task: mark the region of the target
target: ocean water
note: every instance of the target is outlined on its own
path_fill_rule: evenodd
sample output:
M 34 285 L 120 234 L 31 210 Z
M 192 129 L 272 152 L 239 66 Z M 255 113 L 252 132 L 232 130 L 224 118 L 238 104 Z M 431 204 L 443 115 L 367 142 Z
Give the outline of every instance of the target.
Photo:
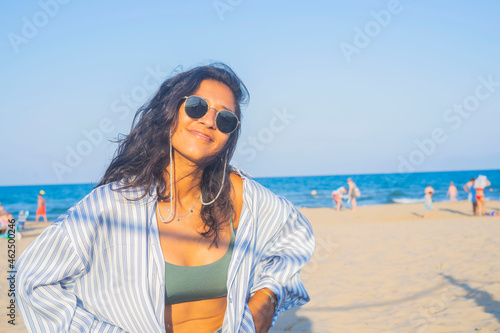
M 47 193 L 44 196 L 47 204 L 46 211 L 48 221 L 54 221 L 60 215 L 70 208 L 86 196 L 94 188 L 89 184 L 74 184 L 70 185 L 53 185 L 19 186 L 12 186 L 0 187 L 0 202 L 8 212 L 12 213 L 16 220 L 20 210 L 28 210 L 29 214 L 28 221 L 34 221 L 37 207 L 37 196 L 41 189 Z
M 480 174 L 486 175 L 493 185 L 484 192 L 487 199 L 499 200 L 500 194 L 500 170 L 477 170 L 475 171 L 440 172 L 396 174 L 383 174 L 328 176 L 289 177 L 269 178 L 256 178 L 254 179 L 275 193 L 285 197 L 298 207 L 332 207 L 331 191 L 341 186 L 347 187 L 347 178 L 351 177 L 361 191 L 361 195 L 358 199 L 358 205 L 394 204 L 417 203 L 423 202 L 425 186 L 430 185 L 436 190 L 432 200 L 436 202 L 448 200 L 446 195 L 450 181 L 454 182 L 459 191 L 458 200 L 467 200 L 467 195 L 461 187 L 472 177 L 476 177 Z M 40 190 L 44 190 L 47 203 L 47 216 L 49 221 L 53 221 L 60 215 L 87 195 L 92 189 L 91 184 L 76 184 L 72 185 L 16 186 L 0 187 L 0 201 L 7 211 L 12 213 L 15 218 L 20 210 L 27 210 L 31 213 L 28 221 L 34 221 L 37 205 L 37 195 Z M 317 195 L 311 196 L 311 190 L 317 190 Z
M 486 199 L 498 200 L 500 195 L 500 170 L 479 170 L 475 171 L 433 172 L 420 173 L 345 175 L 339 176 L 322 176 L 275 178 L 261 178 L 255 179 L 275 193 L 285 197 L 299 207 L 333 207 L 331 192 L 342 185 L 348 190 L 347 177 L 351 177 L 361 191 L 361 197 L 357 198 L 358 205 L 397 204 L 415 203 L 424 202 L 424 190 L 427 185 L 431 185 L 434 189 L 433 202 L 450 200 L 446 195 L 450 182 L 453 181 L 458 190 L 458 200 L 467 200 L 467 194 L 463 189 L 464 184 L 472 178 L 481 174 L 487 176 L 493 186 L 486 189 L 485 194 Z M 311 196 L 311 190 L 317 190 L 317 195 Z

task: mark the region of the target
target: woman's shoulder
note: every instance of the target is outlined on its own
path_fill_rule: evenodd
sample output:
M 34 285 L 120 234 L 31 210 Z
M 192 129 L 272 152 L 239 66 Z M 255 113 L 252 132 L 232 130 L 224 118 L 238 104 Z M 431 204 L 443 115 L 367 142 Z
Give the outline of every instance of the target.
M 153 196 L 155 195 L 156 190 L 153 186 L 148 192 L 144 186 L 134 187 L 127 187 L 127 183 L 123 180 L 117 181 L 108 183 L 97 187 L 93 189 L 89 195 L 93 197 L 104 197 L 109 200 L 109 199 L 114 201 L 141 202 L 141 199 Z
M 143 188 L 124 188 L 124 183 L 121 181 L 117 181 L 98 186 L 96 187 L 82 199 L 57 219 L 63 219 L 68 215 L 69 215 L 76 210 L 81 210 L 81 209 L 93 211 L 100 211 L 108 209 L 110 205 L 115 206 L 143 204 L 145 200 L 150 197 L 150 196 L 144 194 L 146 193 Z
M 240 196 L 243 192 L 243 179 L 241 175 L 237 173 L 230 173 L 230 179 L 233 187 L 237 195 Z
M 241 188 L 241 193 L 246 204 L 250 207 L 258 209 L 282 211 L 282 209 L 291 210 L 293 205 L 289 200 L 276 194 L 269 189 L 253 179 L 246 173 L 241 170 L 242 169 L 233 168 L 234 177 Z
M 241 193 L 242 195 L 247 194 L 252 194 L 256 192 L 263 191 L 267 191 L 271 193 L 272 192 L 256 181 L 247 173 L 241 169 L 236 167 L 232 167 L 231 174 L 231 179 L 236 191 Z
M 120 224 L 131 223 L 135 223 L 134 217 L 137 214 L 129 214 L 129 212 L 139 212 L 148 206 L 150 196 L 144 196 L 145 191 L 141 188 L 123 188 L 123 183 L 119 182 L 113 182 L 96 187 L 81 200 L 57 218 L 54 224 L 59 225 L 68 230 L 79 230 L 86 227 L 91 233 L 100 227 L 104 221 L 108 221 L 117 218 L 119 215 L 122 219 Z

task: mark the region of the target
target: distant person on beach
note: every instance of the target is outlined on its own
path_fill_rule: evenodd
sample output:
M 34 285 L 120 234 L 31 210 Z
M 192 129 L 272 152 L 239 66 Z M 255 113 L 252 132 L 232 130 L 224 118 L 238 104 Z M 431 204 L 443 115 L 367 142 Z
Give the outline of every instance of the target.
M 451 181 L 449 187 L 447 194 L 450 198 L 451 203 L 452 202 L 456 202 L 457 200 L 458 191 L 453 181 Z
M 343 196 L 346 192 L 347 194 L 347 190 L 344 188 L 346 187 L 339 187 L 339 188 L 333 191 L 332 193 L 332 197 L 334 200 L 334 204 L 336 207 L 336 211 L 340 211 L 342 207 L 343 201 L 342 202 Z
M 477 215 L 482 216 L 486 215 L 485 208 L 485 200 L 484 189 L 489 186 L 491 186 L 491 184 L 487 177 L 483 175 L 479 175 L 476 179 L 473 186 L 474 187 L 476 191 L 477 209 Z
M 45 191 L 41 190 L 38 195 L 38 205 L 36 213 L 36 218 L 35 222 L 38 223 L 39 221 L 39 217 L 42 216 L 45 222 L 47 222 L 46 211 L 46 201 L 44 197 L 43 196 L 45 193 Z
M 0 229 L 4 230 L 5 229 L 6 229 L 9 223 L 9 220 L 12 220 L 13 218 L 12 214 L 7 212 L 1 204 L 0 205 L 0 225 L 1 225 Z
M 477 205 L 476 194 L 476 190 L 474 187 L 475 178 L 473 177 L 471 180 L 466 183 L 463 187 L 464 191 L 468 193 L 468 201 L 472 203 L 472 205 L 473 215 L 477 215 Z
M 136 113 L 129 134 L 122 137 L 112 160 L 99 183 L 92 192 L 62 215 L 35 240 L 29 246 L 16 261 L 16 306 L 29 332 L 267 332 L 283 311 L 307 303 L 309 296 L 300 277 L 301 270 L 311 257 L 315 246 L 313 231 L 309 222 L 291 202 L 275 194 L 230 164 L 240 135 L 241 108 L 249 96 L 244 84 L 227 65 L 216 63 L 172 74 Z
M 360 193 L 359 189 L 356 184 L 355 184 L 351 178 L 348 178 L 347 181 L 349 187 L 348 194 L 348 202 L 350 202 L 352 207 L 352 211 L 355 212 L 357 207 L 357 202 L 356 198 L 360 196 L 361 193 Z
M 317 195 L 317 191 L 316 190 L 312 190 L 311 193 L 312 196 L 316 196 Z
M 434 193 L 434 189 L 429 185 L 425 188 L 424 193 L 425 191 L 424 202 L 424 209 L 425 207 L 424 218 L 433 213 L 433 206 L 432 197 Z
M 3 222 L 8 222 L 9 219 L 12 219 L 12 214 L 8 213 L 0 202 L 0 221 Z

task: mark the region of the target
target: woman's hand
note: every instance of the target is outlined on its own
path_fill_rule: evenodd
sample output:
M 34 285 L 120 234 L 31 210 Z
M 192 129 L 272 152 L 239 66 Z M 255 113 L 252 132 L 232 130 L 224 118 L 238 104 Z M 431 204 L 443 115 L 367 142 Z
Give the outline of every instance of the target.
M 248 303 L 249 308 L 252 314 L 256 330 L 257 333 L 267 333 L 271 327 L 273 318 L 275 311 L 275 305 L 272 301 L 269 295 L 261 290 L 264 290 L 268 293 L 276 300 L 276 297 L 269 289 L 265 288 L 256 292 L 249 300 Z

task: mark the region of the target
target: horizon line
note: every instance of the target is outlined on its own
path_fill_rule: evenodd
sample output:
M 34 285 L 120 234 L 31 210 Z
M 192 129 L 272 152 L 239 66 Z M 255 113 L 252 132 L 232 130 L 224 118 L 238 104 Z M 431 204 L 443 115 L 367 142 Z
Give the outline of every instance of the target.
M 281 178 L 318 177 L 345 176 L 351 176 L 374 175 L 390 175 L 399 174 L 404 175 L 411 174 L 434 173 L 457 172 L 466 172 L 489 171 L 500 171 L 500 169 L 472 169 L 467 170 L 447 170 L 425 171 L 419 171 L 403 173 L 399 172 L 384 172 L 382 173 L 378 172 L 356 173 L 355 174 L 351 173 L 327 174 L 311 175 L 272 176 L 256 176 L 250 175 L 250 178 L 259 179 Z M 79 182 L 77 183 L 66 183 L 44 184 L 38 184 L 4 185 L 0 185 L 0 188 L 3 187 L 44 186 L 50 186 L 73 185 L 92 185 L 92 182 Z

